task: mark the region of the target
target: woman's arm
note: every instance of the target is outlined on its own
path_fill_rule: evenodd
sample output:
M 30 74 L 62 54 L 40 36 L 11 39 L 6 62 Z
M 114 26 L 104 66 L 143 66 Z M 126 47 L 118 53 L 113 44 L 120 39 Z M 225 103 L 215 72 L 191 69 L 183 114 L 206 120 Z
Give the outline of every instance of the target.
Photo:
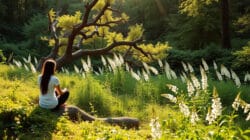
M 56 87 L 55 85 L 55 89 L 60 96 L 61 94 L 62 96 L 63 92 L 58 84 Z

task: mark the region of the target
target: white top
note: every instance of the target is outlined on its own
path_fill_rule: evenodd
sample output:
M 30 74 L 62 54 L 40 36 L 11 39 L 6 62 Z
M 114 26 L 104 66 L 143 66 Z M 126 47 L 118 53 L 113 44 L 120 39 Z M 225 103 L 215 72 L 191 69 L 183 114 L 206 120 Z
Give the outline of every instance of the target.
M 55 93 L 54 88 L 59 85 L 59 81 L 57 77 L 53 75 L 50 78 L 48 86 L 48 90 L 46 94 L 42 94 L 40 89 L 39 103 L 40 107 L 48 109 L 52 109 L 56 107 L 58 104 L 58 100 Z M 39 75 L 38 80 L 38 84 L 40 88 L 41 78 L 42 80 L 42 75 Z

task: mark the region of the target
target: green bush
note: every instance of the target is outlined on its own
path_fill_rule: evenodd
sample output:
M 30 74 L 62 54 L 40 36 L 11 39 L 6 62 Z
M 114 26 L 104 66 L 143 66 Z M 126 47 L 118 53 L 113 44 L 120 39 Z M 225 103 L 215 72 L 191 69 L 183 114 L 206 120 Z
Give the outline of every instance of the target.
M 197 68 L 200 68 L 197 66 L 201 65 L 201 61 L 202 57 L 209 65 L 212 65 L 214 60 L 216 63 L 225 65 L 230 67 L 232 64 L 233 56 L 230 51 L 231 50 L 226 50 L 221 48 L 215 44 L 210 44 L 210 45 L 203 49 L 197 50 L 187 50 L 171 49 L 167 58 L 166 59 L 174 69 L 178 69 L 176 70 L 182 69 L 181 61 L 190 63 Z
M 250 66 L 250 41 L 249 41 L 246 46 L 245 46 L 240 50 L 234 52 L 233 55 L 237 57 L 234 59 L 234 63 L 233 67 L 236 68 L 243 70 L 248 71 Z
M 86 76 L 86 79 L 81 81 L 81 84 L 77 85 L 80 87 L 74 87 L 78 89 L 75 97 L 74 100 L 74 102 L 75 104 L 88 112 L 92 113 L 93 115 L 106 116 L 111 114 L 111 107 L 115 101 L 112 97 L 112 95 L 111 91 L 107 89 L 97 80 L 92 77 L 90 73 L 89 75 Z

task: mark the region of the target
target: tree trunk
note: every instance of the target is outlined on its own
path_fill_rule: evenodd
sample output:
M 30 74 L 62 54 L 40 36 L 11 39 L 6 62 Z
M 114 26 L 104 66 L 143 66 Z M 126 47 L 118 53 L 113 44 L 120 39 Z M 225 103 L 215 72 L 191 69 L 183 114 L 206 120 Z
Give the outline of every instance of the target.
M 229 1 L 227 0 L 221 0 L 221 8 L 222 24 L 222 32 L 221 30 L 222 38 L 222 48 L 229 49 L 231 48 L 230 32 L 229 23 Z
M 140 122 L 139 121 L 137 118 L 127 117 L 113 117 L 101 118 L 97 118 L 89 114 L 83 110 L 77 107 L 72 105 L 69 105 L 65 107 L 61 107 L 59 108 L 61 109 L 53 111 L 56 113 L 60 116 L 64 114 L 66 114 L 68 115 L 70 120 L 75 121 L 87 121 L 91 122 L 96 120 L 103 121 L 112 125 L 117 125 L 123 128 L 130 129 L 139 129 Z

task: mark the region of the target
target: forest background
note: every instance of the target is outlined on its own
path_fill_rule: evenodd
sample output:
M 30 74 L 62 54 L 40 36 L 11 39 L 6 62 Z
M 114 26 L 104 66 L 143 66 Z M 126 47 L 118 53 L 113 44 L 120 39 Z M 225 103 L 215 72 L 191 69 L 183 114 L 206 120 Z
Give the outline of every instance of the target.
M 176 69 L 181 68 L 181 61 L 190 62 L 195 65 L 203 58 L 210 64 L 214 61 L 227 66 L 231 67 L 236 71 L 248 71 L 250 66 L 249 54 L 250 18 L 250 5 L 248 0 L 239 0 L 223 1 L 211 0 L 201 1 L 197 0 L 193 1 L 189 0 L 178 1 L 174 0 L 127 0 L 121 4 L 118 0 L 116 4 L 120 11 L 127 13 L 130 18 L 129 21 L 118 27 L 118 30 L 125 34 L 127 32 L 129 25 L 138 24 L 142 24 L 144 29 L 144 41 L 150 43 L 156 44 L 156 42 L 167 42 L 172 49 L 168 51 L 167 61 Z M 48 43 L 41 38 L 49 35 L 48 13 L 51 8 L 56 9 L 60 9 L 60 14 L 74 14 L 76 10 L 84 10 L 84 6 L 81 0 L 57 0 L 53 1 L 45 0 L 12 0 L 10 1 L 0 0 L 0 49 L 2 52 L 2 59 L 7 58 L 21 59 L 21 57 L 30 55 L 39 58 L 47 55 L 51 49 Z M 94 47 L 101 43 L 97 41 L 90 45 Z

